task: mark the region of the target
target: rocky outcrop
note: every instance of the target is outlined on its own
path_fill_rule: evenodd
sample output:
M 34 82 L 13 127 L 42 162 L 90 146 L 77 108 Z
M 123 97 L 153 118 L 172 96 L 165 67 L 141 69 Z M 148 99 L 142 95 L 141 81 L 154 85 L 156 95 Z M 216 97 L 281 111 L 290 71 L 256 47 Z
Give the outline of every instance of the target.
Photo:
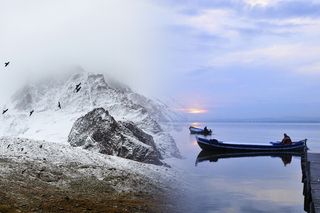
M 103 108 L 96 108 L 85 115 L 77 119 L 74 124 L 68 137 L 69 143 L 73 146 L 80 146 L 86 149 L 95 149 L 101 153 L 118 156 L 129 159 L 141 162 L 162 165 L 160 153 L 157 150 L 152 136 L 147 134 L 131 122 L 118 122 Z

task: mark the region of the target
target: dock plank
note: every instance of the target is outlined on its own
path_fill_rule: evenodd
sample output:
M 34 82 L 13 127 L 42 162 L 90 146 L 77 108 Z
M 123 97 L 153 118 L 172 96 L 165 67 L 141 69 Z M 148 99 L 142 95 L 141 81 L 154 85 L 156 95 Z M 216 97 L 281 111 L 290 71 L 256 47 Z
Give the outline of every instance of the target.
M 309 179 L 310 183 L 311 195 L 313 206 L 314 207 L 312 212 L 319 213 L 320 213 L 320 153 L 308 153 L 308 154 L 307 158 L 310 166 L 309 167 L 309 172 L 310 174 Z

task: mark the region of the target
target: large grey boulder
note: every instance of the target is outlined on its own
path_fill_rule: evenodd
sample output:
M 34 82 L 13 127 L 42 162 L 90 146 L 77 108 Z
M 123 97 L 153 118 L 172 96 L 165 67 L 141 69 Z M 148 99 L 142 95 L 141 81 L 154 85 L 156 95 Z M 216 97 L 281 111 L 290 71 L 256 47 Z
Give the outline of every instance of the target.
M 141 162 L 154 164 L 158 165 L 162 165 L 160 153 L 157 150 L 153 140 L 153 137 L 147 134 L 131 122 L 118 122 L 103 108 L 96 108 L 85 115 L 77 119 L 74 124 L 68 137 L 69 143 L 73 146 L 80 146 L 86 149 L 95 149 L 101 153 L 118 156 L 129 159 Z

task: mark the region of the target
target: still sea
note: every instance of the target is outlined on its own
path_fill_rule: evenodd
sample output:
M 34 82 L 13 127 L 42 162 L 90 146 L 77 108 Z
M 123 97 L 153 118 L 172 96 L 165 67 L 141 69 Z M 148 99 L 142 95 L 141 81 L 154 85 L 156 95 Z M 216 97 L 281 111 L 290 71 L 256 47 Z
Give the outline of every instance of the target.
M 307 138 L 308 152 L 320 153 L 320 123 L 219 123 L 197 122 L 185 122 L 183 123 L 174 123 L 172 134 L 183 157 L 183 159 L 176 162 L 175 167 L 182 171 L 183 175 L 182 179 L 186 181 L 187 195 L 182 197 L 177 205 L 184 205 L 188 212 L 215 213 L 231 213 L 236 212 L 253 213 L 262 212 L 291 212 L 297 213 L 306 212 L 305 199 L 303 192 L 301 161 L 301 157 L 289 154 L 274 156 L 270 155 L 258 156 L 240 156 L 202 155 L 194 135 L 190 135 L 188 127 L 194 125 L 202 127 L 206 126 L 213 131 L 213 135 L 208 137 L 214 138 L 226 142 L 249 143 L 255 143 L 266 144 L 272 141 L 278 141 L 282 139 L 284 133 L 286 133 L 295 141 Z

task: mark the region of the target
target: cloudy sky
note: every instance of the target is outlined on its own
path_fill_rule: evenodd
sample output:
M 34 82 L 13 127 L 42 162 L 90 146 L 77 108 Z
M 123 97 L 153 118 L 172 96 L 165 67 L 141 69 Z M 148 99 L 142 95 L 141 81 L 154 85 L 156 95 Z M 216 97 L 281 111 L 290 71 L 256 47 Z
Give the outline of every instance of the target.
M 155 91 L 159 86 L 155 79 L 161 80 L 162 61 L 161 57 L 163 48 L 161 43 L 164 23 L 161 19 L 163 8 L 147 0 L 137 0 L 133 1 L 121 0 L 59 0 L 55 1 L 47 0 L 0 0 L 0 57 L 2 62 L 11 61 L 11 65 L 6 68 L 1 67 L 0 96 L 3 99 L 24 81 L 31 81 L 44 75 L 66 71 L 73 66 L 80 66 L 90 72 L 101 72 L 114 75 L 140 91 Z
M 174 22 L 169 29 L 175 39 L 172 50 L 173 54 L 172 62 L 175 66 L 175 71 L 179 73 L 177 95 L 189 107 L 202 108 L 209 111 L 205 115 L 196 117 L 209 117 L 215 119 L 270 118 L 279 119 L 320 117 L 320 101 L 320 1 L 290 0 L 208 0 L 199 1 L 171 0 L 166 2 L 168 8 L 172 8 Z
M 0 0 L 0 58 L 2 62 L 11 61 L 10 67 L 2 67 L 0 75 L 0 106 L 4 104 L 9 96 L 20 84 L 47 73 L 63 72 L 71 66 L 78 65 L 89 71 L 111 74 L 123 80 L 139 92 L 152 96 L 157 96 L 167 100 L 176 100 L 175 109 L 185 112 L 192 112 L 190 119 L 246 119 L 269 118 L 279 119 L 320 117 L 320 100 L 319 96 L 320 84 L 320 0 L 314 0 L 147 0 L 95 0 L 91 1 L 87 0 L 48 1 L 44 0 Z

